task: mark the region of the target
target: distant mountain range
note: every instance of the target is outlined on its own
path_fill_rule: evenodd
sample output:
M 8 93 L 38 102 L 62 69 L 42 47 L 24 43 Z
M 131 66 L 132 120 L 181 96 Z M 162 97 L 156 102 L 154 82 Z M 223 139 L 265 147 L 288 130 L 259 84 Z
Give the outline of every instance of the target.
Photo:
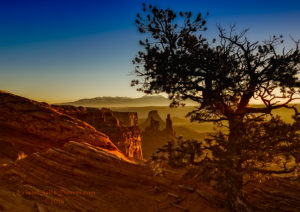
M 155 106 L 169 106 L 169 105 L 171 101 L 167 98 L 160 95 L 146 96 L 147 95 L 144 96 L 139 98 L 121 97 L 99 97 L 87 99 L 81 99 L 73 102 L 59 103 L 59 105 L 72 105 L 76 106 L 97 107 L 134 107 Z M 193 105 L 193 101 L 187 101 L 186 104 L 190 106 Z
M 171 101 L 167 98 L 160 95 L 156 95 L 154 96 L 144 96 L 139 98 L 119 97 L 99 97 L 87 99 L 81 99 L 73 102 L 59 103 L 62 105 L 87 106 L 85 107 L 134 107 L 155 106 L 169 106 L 169 105 Z M 192 102 L 189 101 L 185 104 L 189 105 L 192 105 Z
M 130 106 L 134 107 L 139 106 L 137 107 L 144 106 L 167 106 L 170 104 L 170 100 L 160 95 L 155 95 L 157 96 L 144 96 L 139 98 L 119 97 L 99 97 L 87 99 L 81 99 L 73 102 L 61 103 L 59 104 L 66 105 L 82 106 L 93 107 L 126 107 Z

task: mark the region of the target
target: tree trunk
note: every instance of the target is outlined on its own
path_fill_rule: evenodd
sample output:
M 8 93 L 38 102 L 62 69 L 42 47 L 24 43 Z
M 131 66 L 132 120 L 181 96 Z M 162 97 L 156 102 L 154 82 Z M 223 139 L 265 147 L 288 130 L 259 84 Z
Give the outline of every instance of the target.
M 229 120 L 229 144 L 227 152 L 228 154 L 228 160 L 227 162 L 229 170 L 226 174 L 226 181 L 227 185 L 226 186 L 228 190 L 227 195 L 227 202 L 229 209 L 233 212 L 249 212 L 254 211 L 247 202 L 242 192 L 243 188 L 243 176 L 240 174 L 242 170 L 240 156 L 241 158 L 242 151 L 241 144 L 242 140 L 241 139 L 244 133 L 243 128 L 243 116 L 235 116 Z
M 233 212 L 251 212 L 255 211 L 253 209 L 244 198 L 244 197 L 241 191 L 236 190 L 236 191 L 233 192 L 235 193 L 226 198 L 228 199 L 227 200 L 228 208 Z
M 242 190 L 243 188 L 243 183 L 242 178 L 240 175 L 232 174 L 233 172 L 226 174 L 226 180 L 228 188 L 226 201 L 229 209 L 233 212 L 250 212 L 254 211 L 252 207 L 249 204 L 244 197 Z
M 242 153 L 239 151 L 241 142 L 240 139 L 244 132 L 243 131 L 243 116 L 235 116 L 230 119 L 229 120 L 229 144 L 230 148 L 229 150 L 232 154 L 239 155 Z

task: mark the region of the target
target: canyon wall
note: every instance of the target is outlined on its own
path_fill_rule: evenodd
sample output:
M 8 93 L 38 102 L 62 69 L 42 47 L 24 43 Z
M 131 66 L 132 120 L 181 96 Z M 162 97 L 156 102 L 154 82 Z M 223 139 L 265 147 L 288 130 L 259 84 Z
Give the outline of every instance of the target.
M 100 109 L 94 108 L 82 107 L 78 107 L 66 105 L 53 105 L 52 107 L 58 111 L 76 118 L 88 123 L 94 127 L 98 130 L 108 135 L 110 139 L 126 156 L 141 159 L 143 158 L 142 151 L 142 147 L 141 134 L 140 130 L 138 126 L 138 120 L 137 113 L 129 112 L 115 112 L 105 108 Z
M 120 123 L 124 126 L 132 127 L 133 126 L 138 126 L 138 116 L 136 112 L 118 112 L 114 111 L 113 114 L 119 119 Z

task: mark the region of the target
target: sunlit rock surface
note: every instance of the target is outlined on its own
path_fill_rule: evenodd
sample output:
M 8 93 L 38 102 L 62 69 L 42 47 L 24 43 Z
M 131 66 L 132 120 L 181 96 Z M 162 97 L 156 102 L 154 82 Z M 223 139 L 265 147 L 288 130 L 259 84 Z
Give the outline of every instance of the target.
M 66 105 L 53 105 L 54 108 L 59 111 L 86 122 L 93 126 L 93 127 L 109 136 L 110 139 L 126 156 L 141 159 L 143 158 L 142 151 L 141 134 L 138 125 L 138 120 L 137 113 L 127 112 L 115 112 L 105 108 L 101 109 L 84 107 L 78 107 Z
M 5 167 L 0 167 L 0 205 L 1 211 L 90 211 L 155 211 L 155 197 L 152 193 L 152 188 L 155 183 L 151 178 L 151 171 L 124 161 L 115 151 L 106 151 L 95 147 L 87 143 L 82 143 L 71 141 L 66 143 L 60 148 L 50 148 L 44 151 L 34 153 Z
M 85 122 L 68 115 L 62 113 L 54 109 L 48 104 L 38 102 L 4 92 L 0 92 L 0 156 L 5 160 L 12 160 L 16 159 L 18 151 L 22 151 L 29 154 L 37 150 L 41 150 L 50 147 L 58 147 L 71 140 L 81 142 L 86 142 L 98 147 L 114 151 L 118 151 L 117 147 L 112 143 L 107 135 L 98 131 L 93 127 Z
M 155 211 L 174 212 L 185 211 L 196 212 L 200 211 L 211 212 L 229 212 L 224 206 L 224 194 L 217 193 L 197 179 L 182 177 L 182 172 L 178 171 L 166 172 L 164 177 L 155 177 L 152 172 L 147 166 L 134 164 L 126 162 L 113 151 L 107 151 L 96 147 L 90 144 L 71 141 L 58 148 L 54 147 L 43 151 L 37 152 L 4 167 L 0 167 L 0 211 L 18 212 L 41 211 L 79 211 L 138 212 L 142 211 L 151 212 Z M 254 183 L 249 184 L 246 194 L 251 203 L 257 206 L 262 211 L 298 212 L 300 208 L 300 186 L 296 183 L 290 183 L 282 178 L 265 183 L 258 184 Z

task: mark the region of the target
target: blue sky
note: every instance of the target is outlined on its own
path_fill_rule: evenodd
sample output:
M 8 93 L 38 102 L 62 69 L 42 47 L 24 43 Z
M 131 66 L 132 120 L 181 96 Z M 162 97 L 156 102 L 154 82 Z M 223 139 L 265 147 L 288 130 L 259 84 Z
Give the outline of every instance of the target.
M 131 61 L 139 49 L 138 41 L 141 37 L 135 28 L 134 21 L 135 15 L 142 10 L 142 1 L 136 0 L 119 1 L 115 0 L 106 1 L 80 0 L 40 0 L 36 1 L 24 0 L 0 0 L 0 89 L 40 101 L 55 102 L 68 101 L 99 96 L 126 96 L 135 97 L 143 95 L 130 86 L 131 77 L 130 73 L 133 69 Z M 215 36 L 216 24 L 221 24 L 226 27 L 230 24 L 236 24 L 238 29 L 251 28 L 248 35 L 251 40 L 262 40 L 267 39 L 274 34 L 282 34 L 286 37 L 290 34 L 296 38 L 300 38 L 300 1 L 293 0 L 279 1 L 274 0 L 256 1 L 226 1 L 174 0 L 154 1 L 149 0 L 144 2 L 165 7 L 170 7 L 176 11 L 183 10 L 190 10 L 194 12 L 209 12 L 207 37 Z

